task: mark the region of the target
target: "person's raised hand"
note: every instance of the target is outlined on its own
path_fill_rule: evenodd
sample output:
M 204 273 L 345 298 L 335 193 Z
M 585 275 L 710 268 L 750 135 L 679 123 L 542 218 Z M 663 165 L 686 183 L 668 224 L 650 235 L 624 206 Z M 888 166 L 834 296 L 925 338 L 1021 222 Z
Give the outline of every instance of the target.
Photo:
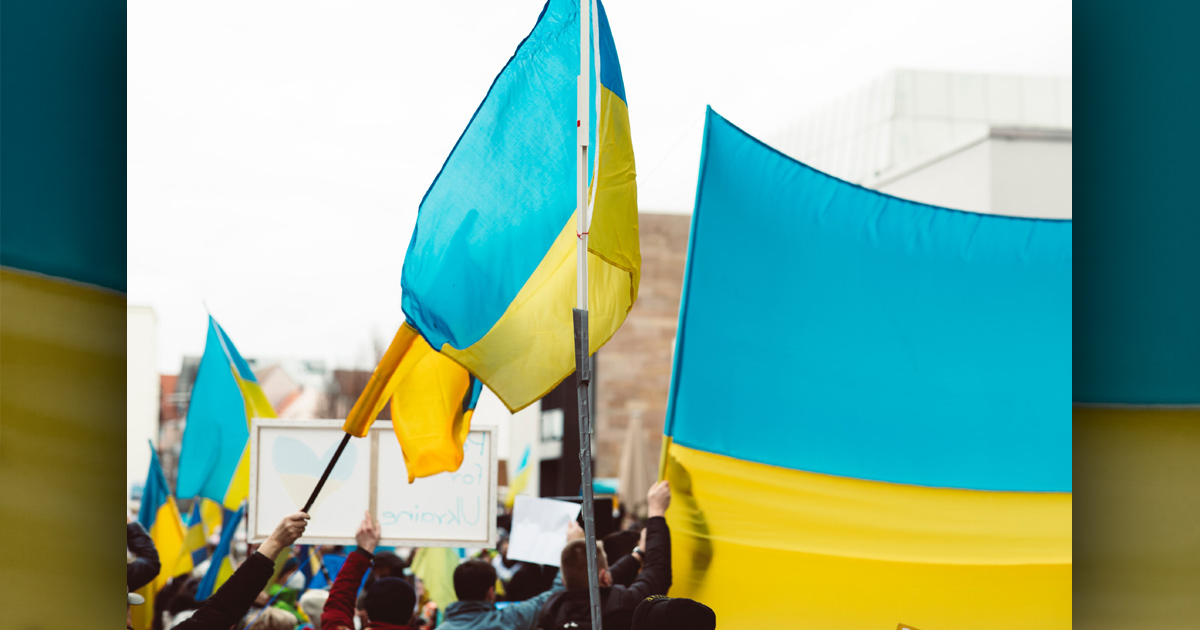
M 273 560 L 277 557 L 280 551 L 292 545 L 303 534 L 310 516 L 303 512 L 297 512 L 285 517 L 266 541 L 258 548 L 258 552 Z
M 369 553 L 373 553 L 378 544 L 381 537 L 381 527 L 377 520 L 373 519 L 369 512 L 365 512 L 363 521 L 360 524 L 356 532 L 356 541 L 359 547 L 363 549 Z
M 569 543 L 576 540 L 583 540 L 585 537 L 585 530 L 580 526 L 576 520 L 573 520 L 569 522 L 567 530 L 567 542 Z
M 669 506 L 671 499 L 669 480 L 662 480 L 653 485 L 647 493 L 648 507 L 648 517 L 664 516 L 666 510 Z

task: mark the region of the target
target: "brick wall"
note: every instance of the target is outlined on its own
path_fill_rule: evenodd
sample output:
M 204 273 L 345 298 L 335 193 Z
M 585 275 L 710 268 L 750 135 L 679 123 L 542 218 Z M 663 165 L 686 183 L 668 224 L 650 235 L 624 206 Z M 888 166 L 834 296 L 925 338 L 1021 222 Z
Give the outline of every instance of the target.
M 639 219 L 642 273 L 638 300 L 622 327 L 597 355 L 595 473 L 596 477 L 616 477 L 626 430 L 634 413 L 641 414 L 648 448 L 658 459 L 671 375 L 674 345 L 691 216 L 641 213 Z

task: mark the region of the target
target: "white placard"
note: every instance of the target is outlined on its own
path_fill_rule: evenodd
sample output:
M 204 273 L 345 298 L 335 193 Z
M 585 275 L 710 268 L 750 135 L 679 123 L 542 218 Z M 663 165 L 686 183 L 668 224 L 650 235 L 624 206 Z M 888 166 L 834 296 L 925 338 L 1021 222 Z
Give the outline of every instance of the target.
M 354 534 L 365 512 L 369 511 L 380 521 L 384 546 L 439 546 L 493 548 L 496 542 L 497 459 L 494 427 L 480 427 L 471 431 L 464 446 L 464 460 L 458 471 L 417 479 L 409 485 L 403 455 L 389 421 L 376 421 L 366 438 L 351 438 L 310 512 L 312 518 L 299 544 L 355 544 Z M 283 517 L 302 508 L 344 435 L 341 420 L 287 420 L 255 418 L 251 428 L 249 520 L 252 541 L 264 541 Z
M 580 504 L 522 495 L 518 495 L 515 499 L 512 523 L 512 534 L 510 538 L 507 557 L 512 560 L 517 560 L 552 566 L 559 566 L 562 551 L 566 544 L 567 524 L 577 519 L 581 508 Z

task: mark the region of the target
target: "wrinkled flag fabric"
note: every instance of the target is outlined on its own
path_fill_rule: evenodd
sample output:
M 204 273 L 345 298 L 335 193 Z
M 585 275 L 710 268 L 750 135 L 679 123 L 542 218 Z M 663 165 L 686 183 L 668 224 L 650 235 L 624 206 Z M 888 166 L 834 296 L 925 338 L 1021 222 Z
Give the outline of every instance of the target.
M 671 526 L 675 577 L 671 593 L 711 605 L 724 627 L 891 628 L 902 622 L 921 628 L 1070 628 L 1072 608 L 1071 221 L 1016 218 L 950 210 L 891 197 L 827 176 L 772 149 L 708 110 L 665 431 L 664 472 L 672 484 Z
M 248 497 L 249 483 L 249 423 L 254 417 L 275 418 L 276 414 L 260 387 L 252 370 L 219 324 L 210 316 L 206 345 L 191 394 L 180 454 L 176 493 L 179 498 L 206 498 L 221 504 L 227 510 L 237 509 Z
M 422 201 L 402 272 L 404 323 L 345 424 L 346 432 L 363 437 L 389 397 L 393 402 L 393 420 L 411 475 L 424 476 L 459 467 L 463 441 L 483 383 L 513 412 L 541 398 L 575 370 L 572 310 L 576 299 L 576 225 L 577 77 L 580 73 L 579 6 L 576 0 L 549 0 L 531 31 L 499 74 Z M 588 275 L 590 352 L 595 352 L 616 332 L 636 299 L 640 272 L 635 172 L 625 92 L 616 50 L 603 6 L 598 3 L 593 28 L 595 44 L 588 76 L 591 84 L 589 174 L 593 205 L 590 217 Z

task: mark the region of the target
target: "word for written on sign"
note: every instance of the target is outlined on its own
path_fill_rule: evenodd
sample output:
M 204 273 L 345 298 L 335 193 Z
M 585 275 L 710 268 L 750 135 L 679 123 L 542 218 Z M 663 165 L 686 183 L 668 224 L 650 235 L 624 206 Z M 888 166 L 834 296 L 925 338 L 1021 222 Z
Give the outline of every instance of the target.
M 380 462 L 376 514 L 380 522 L 384 539 L 457 542 L 464 546 L 494 545 L 496 505 L 496 457 L 493 431 L 482 427 L 471 432 L 464 443 L 462 464 L 457 470 L 415 480 L 409 485 L 398 443 L 386 435 L 382 435 L 379 447 Z

